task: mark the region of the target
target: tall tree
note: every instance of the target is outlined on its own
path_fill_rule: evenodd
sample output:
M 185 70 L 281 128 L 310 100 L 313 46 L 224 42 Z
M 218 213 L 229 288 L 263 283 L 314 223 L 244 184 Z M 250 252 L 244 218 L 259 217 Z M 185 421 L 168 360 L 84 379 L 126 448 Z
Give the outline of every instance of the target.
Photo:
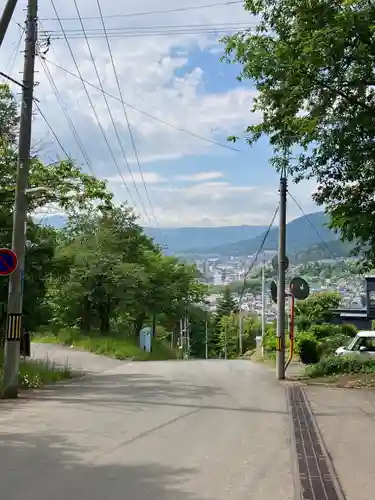
M 314 198 L 317 203 L 325 206 L 332 218 L 332 226 L 341 232 L 343 238 L 357 243 L 357 248 L 363 248 L 370 264 L 375 262 L 375 32 L 375 3 L 367 0 L 245 0 L 245 10 L 259 19 L 259 27 L 225 38 L 227 62 L 238 62 L 243 66 L 239 80 L 248 79 L 254 82 L 258 93 L 252 110 L 260 117 L 260 122 L 245 129 L 248 143 L 252 144 L 264 135 L 268 136 L 274 151 L 273 163 L 279 168 L 286 164 L 297 182 L 303 179 L 315 178 L 318 186 Z

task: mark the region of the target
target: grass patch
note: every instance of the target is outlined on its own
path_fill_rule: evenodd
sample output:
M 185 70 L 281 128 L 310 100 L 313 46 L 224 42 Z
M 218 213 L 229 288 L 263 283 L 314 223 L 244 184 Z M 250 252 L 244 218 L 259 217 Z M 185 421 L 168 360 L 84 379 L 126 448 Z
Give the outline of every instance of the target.
M 49 360 L 40 361 L 38 360 L 20 360 L 20 387 L 24 389 L 39 388 L 49 384 L 69 379 L 73 377 L 72 372 L 66 367 L 59 367 Z M 0 384 L 2 384 L 2 379 L 3 357 L 1 353 L 0 358 Z
M 348 376 L 352 378 L 357 376 L 361 376 L 358 378 L 370 378 L 375 377 L 375 360 L 371 358 L 365 358 L 358 356 L 330 356 L 322 359 L 317 363 L 306 367 L 304 374 L 306 377 L 313 378 Z
M 109 337 L 89 336 L 85 336 L 74 330 L 63 330 L 53 335 L 36 335 L 32 338 L 34 342 L 63 344 L 85 350 L 93 353 L 102 355 L 121 360 L 132 359 L 138 361 L 160 360 L 177 359 L 177 350 L 170 348 L 164 340 L 156 338 L 152 343 L 152 352 L 148 353 L 141 350 L 137 345 L 133 339 L 126 338 L 124 339 Z

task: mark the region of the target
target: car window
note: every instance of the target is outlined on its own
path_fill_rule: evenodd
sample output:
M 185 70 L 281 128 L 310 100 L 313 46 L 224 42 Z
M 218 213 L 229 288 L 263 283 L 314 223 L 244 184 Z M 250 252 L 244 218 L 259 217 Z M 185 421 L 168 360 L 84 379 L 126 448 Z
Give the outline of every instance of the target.
M 362 337 L 359 342 L 355 345 L 354 349 L 357 350 L 361 347 L 365 347 L 368 352 L 375 352 L 375 337 Z

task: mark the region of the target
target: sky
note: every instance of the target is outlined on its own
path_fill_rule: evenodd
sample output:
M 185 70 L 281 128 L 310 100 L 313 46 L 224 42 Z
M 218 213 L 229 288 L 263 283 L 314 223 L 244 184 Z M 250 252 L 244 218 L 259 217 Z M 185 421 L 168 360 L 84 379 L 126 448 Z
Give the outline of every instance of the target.
M 49 126 L 35 108 L 32 144 L 36 144 L 44 160 L 49 163 L 65 157 L 66 153 L 84 170 L 106 180 L 118 203 L 125 201 L 134 206 L 142 224 L 163 227 L 248 225 L 269 225 L 278 202 L 278 175 L 270 164 L 272 151 L 266 138 L 250 148 L 243 139 L 234 145 L 226 141 L 229 135 L 238 135 L 243 138 L 246 125 L 259 122 L 259 115 L 250 112 L 256 90 L 251 82 L 238 82 L 239 66 L 222 63 L 223 45 L 218 42 L 224 32 L 232 33 L 241 26 L 253 27 L 257 22 L 243 7 L 241 2 L 213 6 L 226 0 L 132 0 L 113 2 L 100 0 L 111 52 L 104 34 L 97 0 L 53 0 L 59 18 L 70 18 L 61 21 L 77 64 L 77 69 L 50 0 L 39 0 L 39 38 L 46 41 L 46 32 L 51 35 L 49 50 L 43 65 L 37 57 L 35 98 Z M 18 80 L 22 78 L 23 59 L 20 24 L 24 26 L 26 0 L 20 0 L 0 52 L 0 69 Z M 319 210 L 310 198 L 315 188 L 314 180 L 290 186 L 290 191 L 307 214 Z M 288 204 L 288 221 L 301 216 L 300 210 L 291 200 Z M 83 79 L 98 87 L 86 86 L 93 108 L 81 80 L 61 70 L 57 65 L 76 75 L 80 71 Z M 75 5 L 75 1 L 88 37 L 89 48 L 84 36 Z M 104 91 L 117 98 L 107 96 L 107 103 L 100 90 L 99 75 Z M 51 84 L 51 80 L 67 116 L 67 121 Z M 239 149 L 234 151 L 212 142 Z M 90 55 L 90 49 L 97 67 L 98 75 Z M 19 95 L 19 88 L 12 86 L 13 90 Z

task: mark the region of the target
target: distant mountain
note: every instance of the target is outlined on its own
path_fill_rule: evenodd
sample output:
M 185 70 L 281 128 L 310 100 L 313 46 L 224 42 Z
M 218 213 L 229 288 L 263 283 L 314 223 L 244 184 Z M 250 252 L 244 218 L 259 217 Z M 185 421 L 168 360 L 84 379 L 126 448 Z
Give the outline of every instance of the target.
M 144 229 L 145 233 L 154 239 L 156 243 L 166 246 L 168 253 L 178 254 L 182 254 L 189 249 L 194 248 L 199 248 L 200 252 L 208 248 L 215 246 L 231 244 L 235 242 L 246 238 L 251 239 L 261 234 L 266 230 L 265 226 L 245 226 L 202 227 L 161 228 L 161 229 L 145 227 Z
M 229 244 L 245 238 L 253 238 L 261 234 L 266 230 L 265 226 L 245 226 L 201 227 L 162 228 L 161 229 L 149 227 L 144 228 L 145 233 L 154 239 L 156 243 L 165 246 L 168 254 L 177 254 L 182 253 L 188 249 L 194 247 L 198 247 L 202 249 L 213 246 Z M 60 229 L 66 224 L 66 218 L 56 215 L 47 216 L 42 218 L 42 223 Z M 37 221 L 41 220 L 38 217 Z
M 327 216 L 322 212 L 316 212 L 296 219 L 287 224 L 287 235 L 286 239 L 287 249 L 287 253 L 292 254 L 324 241 L 338 240 L 338 236 L 326 226 L 329 220 Z M 246 239 L 224 245 L 214 246 L 207 248 L 193 249 L 185 253 L 229 256 L 235 256 L 252 255 L 260 248 L 265 235 L 265 231 L 254 238 Z M 277 226 L 270 231 L 264 244 L 263 250 L 277 250 L 278 245 L 279 230 Z
M 332 240 L 325 243 L 319 243 L 302 250 L 297 251 L 296 253 L 290 256 L 290 259 L 293 264 L 303 264 L 314 261 L 349 257 L 354 247 L 354 243 L 342 242 L 338 240 Z

